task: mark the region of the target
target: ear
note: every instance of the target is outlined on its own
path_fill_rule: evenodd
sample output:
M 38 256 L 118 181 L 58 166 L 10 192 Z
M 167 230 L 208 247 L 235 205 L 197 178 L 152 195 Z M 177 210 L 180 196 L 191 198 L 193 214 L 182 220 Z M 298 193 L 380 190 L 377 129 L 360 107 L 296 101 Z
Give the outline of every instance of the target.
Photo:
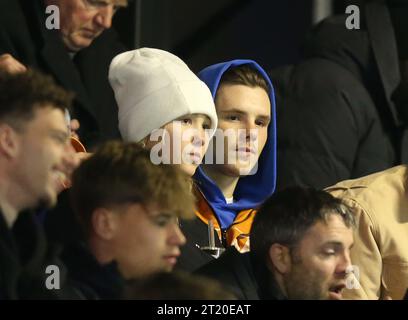
M 93 231 L 96 235 L 105 240 L 110 240 L 115 237 L 116 233 L 119 228 L 119 217 L 116 213 L 111 210 L 104 208 L 98 208 L 93 211 L 91 222 Z
M 8 158 L 14 158 L 18 155 L 20 147 L 19 139 L 18 134 L 13 128 L 8 125 L 4 123 L 0 125 L 0 152 Z
M 274 243 L 269 249 L 269 259 L 272 266 L 275 270 L 281 274 L 285 274 L 289 272 L 290 272 L 291 266 L 291 261 L 290 252 L 288 247 L 277 243 Z

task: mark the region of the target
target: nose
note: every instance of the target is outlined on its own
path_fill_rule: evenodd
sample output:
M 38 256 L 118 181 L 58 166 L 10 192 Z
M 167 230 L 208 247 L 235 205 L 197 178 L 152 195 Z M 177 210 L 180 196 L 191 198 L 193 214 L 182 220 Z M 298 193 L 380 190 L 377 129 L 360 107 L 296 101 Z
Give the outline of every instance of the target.
M 72 175 L 71 174 L 76 168 L 79 164 L 79 159 L 76 155 L 76 152 L 70 142 L 69 140 L 63 150 L 61 165 L 60 169 L 68 176 Z
M 193 129 L 194 131 L 193 133 L 191 142 L 193 146 L 200 147 L 204 146 L 207 140 L 205 130 L 201 127 L 197 127 Z
M 345 252 L 341 257 L 337 266 L 336 273 L 341 274 L 345 276 L 350 268 L 351 268 L 351 261 L 350 254 L 349 252 Z
M 180 229 L 178 222 L 174 221 L 176 222 L 170 224 L 170 231 L 169 238 L 169 242 L 171 245 L 180 246 L 184 245 L 186 243 L 186 239 L 184 235 Z
M 107 5 L 102 8 L 100 8 L 95 17 L 95 20 L 96 24 L 104 29 L 108 29 L 110 28 L 112 24 L 112 20 L 114 13 L 114 9 L 112 4 L 108 5 Z
M 252 142 L 257 140 L 258 136 L 258 128 L 255 123 L 255 122 L 249 119 L 246 123 L 245 126 L 245 140 L 248 142 Z

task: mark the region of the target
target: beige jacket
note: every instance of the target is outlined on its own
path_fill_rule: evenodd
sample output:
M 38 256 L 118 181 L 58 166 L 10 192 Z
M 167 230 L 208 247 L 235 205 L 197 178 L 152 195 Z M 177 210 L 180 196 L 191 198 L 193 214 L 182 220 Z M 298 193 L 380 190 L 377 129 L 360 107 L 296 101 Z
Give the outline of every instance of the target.
M 359 273 L 360 289 L 345 290 L 343 297 L 347 299 L 378 299 L 387 295 L 394 299 L 402 299 L 408 287 L 408 166 L 402 165 L 358 179 L 344 181 L 326 189 L 333 195 L 344 199 L 346 203 L 350 205 L 354 211 L 357 223 L 354 246 L 351 252 L 352 264 L 358 267 Z

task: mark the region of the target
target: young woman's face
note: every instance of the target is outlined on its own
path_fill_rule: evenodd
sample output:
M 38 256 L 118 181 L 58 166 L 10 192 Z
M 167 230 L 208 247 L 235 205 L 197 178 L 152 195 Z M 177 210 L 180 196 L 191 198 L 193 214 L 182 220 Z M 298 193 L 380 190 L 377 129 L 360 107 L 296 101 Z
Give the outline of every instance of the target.
M 209 134 L 208 130 L 211 126 L 211 122 L 208 116 L 200 114 L 194 114 L 181 117 L 165 125 L 161 134 L 161 139 L 159 144 L 156 139 L 153 139 L 154 134 L 152 134 L 146 143 L 146 147 L 151 149 L 152 155 L 158 154 L 163 163 L 179 165 L 184 172 L 191 176 L 193 175 L 196 169 L 201 163 L 207 149 L 209 141 Z

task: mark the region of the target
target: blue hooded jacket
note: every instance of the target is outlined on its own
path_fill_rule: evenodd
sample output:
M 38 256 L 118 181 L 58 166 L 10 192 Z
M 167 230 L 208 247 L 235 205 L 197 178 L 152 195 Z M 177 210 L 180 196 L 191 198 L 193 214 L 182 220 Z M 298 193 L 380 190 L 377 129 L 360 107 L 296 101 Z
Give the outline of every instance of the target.
M 240 178 L 238 183 L 234 192 L 234 202 L 231 204 L 227 204 L 224 196 L 219 188 L 204 172 L 200 165 L 197 169 L 194 178 L 198 183 L 200 189 L 215 212 L 222 229 L 226 229 L 233 223 L 236 216 L 240 211 L 259 207 L 275 190 L 276 180 L 276 127 L 275 96 L 273 86 L 267 74 L 255 61 L 249 60 L 233 60 L 228 62 L 216 64 L 203 69 L 197 76 L 206 83 L 210 90 L 214 99 L 222 76 L 229 68 L 242 65 L 248 65 L 259 71 L 269 85 L 269 95 L 271 106 L 271 120 L 268 129 L 268 136 L 267 141 L 258 161 L 258 169 L 256 174 L 243 177 Z

